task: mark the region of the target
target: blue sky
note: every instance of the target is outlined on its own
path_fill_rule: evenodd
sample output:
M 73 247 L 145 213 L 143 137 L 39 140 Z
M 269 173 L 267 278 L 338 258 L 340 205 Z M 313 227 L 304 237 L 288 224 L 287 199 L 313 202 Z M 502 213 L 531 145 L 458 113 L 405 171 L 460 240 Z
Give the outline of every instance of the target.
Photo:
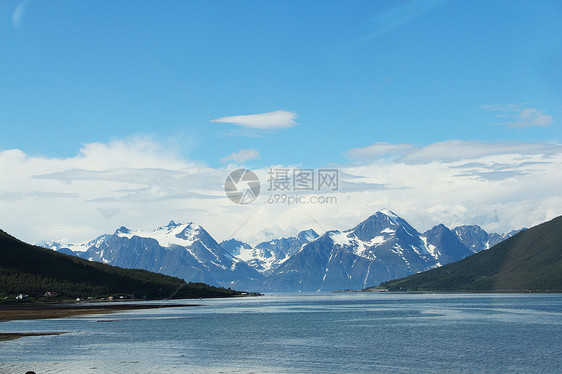
M 558 145 L 561 137 L 562 99 L 562 3 L 556 1 L 196 1 L 3 1 L 0 5 L 0 40 L 3 52 L 0 62 L 1 153 L 19 149 L 27 158 L 54 161 L 87 158 L 82 151 L 90 145 L 132 144 L 137 139 L 157 144 L 155 154 L 174 152 L 170 159 L 214 171 L 227 170 L 235 165 L 262 170 L 273 165 L 297 165 L 314 168 L 334 165 L 347 168 L 404 157 L 401 152 L 453 141 L 466 142 L 460 147 L 446 148 L 445 153 L 484 144 L 488 149 L 508 144 Z M 552 213 L 537 214 L 531 222 L 502 222 L 498 228 L 531 223 L 553 216 L 558 207 L 558 196 L 552 195 L 541 203 L 554 206 Z M 102 225 L 83 222 L 75 237 L 86 236 L 123 220 L 125 213 Z M 190 210 L 178 214 L 194 220 L 213 221 Z M 344 216 L 335 225 L 366 217 Z M 255 157 L 249 160 L 239 154 L 241 146 Z M 69 223 L 61 217 L 60 231 L 69 230 Z M 466 214 L 462 220 L 478 219 L 479 213 Z M 46 233 L 21 233 L 34 239 Z M 164 69 L 194 98 L 188 97 Z M 517 196 L 505 204 L 520 202 Z M 37 186 L 37 196 L 46 191 Z M 411 219 L 425 222 L 413 213 Z M 211 118 L 222 121 L 220 128 Z M 448 216 L 445 208 L 439 218 Z M 315 152 L 328 137 L 329 141 Z
M 18 148 L 35 155 L 73 157 L 81 144 L 106 141 L 133 135 L 148 135 L 185 144 L 185 155 L 216 166 L 225 153 L 239 149 L 160 69 L 148 55 L 160 62 L 215 118 L 285 110 L 297 114 L 297 126 L 289 130 L 258 132 L 249 137 L 234 126 L 225 125 L 245 148 L 257 149 L 261 156 L 257 166 L 279 162 L 321 165 L 341 162 L 345 150 L 378 142 L 427 144 L 448 139 L 493 140 L 559 140 L 561 127 L 513 129 L 489 124 L 497 122 L 494 112 L 483 110 L 481 105 L 522 105 L 542 110 L 555 119 L 561 117 L 560 67 L 562 63 L 562 6 L 557 2 L 430 2 L 359 1 L 297 2 L 218 1 L 204 2 L 96 2 L 32 1 L 3 3 L 2 126 L 5 135 L 0 142 L 1 149 Z M 396 68 L 412 55 L 410 62 L 311 160 L 306 159 L 316 146 L 346 119 Z M 16 21 L 13 12 L 19 6 L 23 9 Z

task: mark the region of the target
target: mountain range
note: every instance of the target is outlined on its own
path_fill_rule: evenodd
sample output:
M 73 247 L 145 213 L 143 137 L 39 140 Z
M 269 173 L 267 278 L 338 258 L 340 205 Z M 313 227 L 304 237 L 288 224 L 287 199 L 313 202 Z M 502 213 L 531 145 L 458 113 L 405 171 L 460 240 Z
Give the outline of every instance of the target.
M 139 230 L 134 231 L 123 227 L 118 228 L 113 235 L 103 235 L 85 244 L 71 245 L 63 245 L 59 243 L 43 243 L 42 245 L 60 252 L 77 256 L 91 261 L 95 261 L 125 268 L 136 268 L 157 272 L 182 278 L 189 282 L 200 282 L 228 287 L 246 288 L 262 280 L 264 276 L 243 261 L 233 256 L 222 248 L 202 227 L 193 223 L 181 224 L 170 221 L 167 226 L 160 227 L 153 231 L 147 232 Z
M 512 291 L 562 291 L 562 216 L 526 230 L 498 244 L 489 250 L 481 252 L 457 262 L 435 269 L 404 278 L 383 283 L 379 287 L 394 291 L 501 291 L 505 292 Z
M 179 278 L 138 269 L 124 269 L 63 254 L 25 243 L 0 230 L 0 295 L 4 303 L 4 297 L 9 298 L 14 302 L 14 296 L 20 294 L 43 295 L 48 291 L 49 297 L 56 295 L 59 300 L 65 300 L 77 298 L 134 295 L 148 299 L 214 297 L 240 296 L 242 292 L 219 288 L 200 283 L 187 283 Z
M 457 227 L 452 230 L 441 224 L 436 226 L 422 234 L 390 210 L 383 210 L 374 214 L 353 228 L 343 231 L 333 230 L 320 235 L 313 230 L 305 230 L 293 237 L 277 239 L 261 243 L 255 246 L 233 239 L 217 243 L 207 231 L 195 223 L 180 224 L 173 221 L 153 231 L 132 230 L 122 227 L 110 235 L 103 235 L 87 243 L 75 244 L 64 244 L 56 242 L 41 243 L 44 247 L 90 260 L 127 268 L 139 268 L 179 277 L 192 282 L 203 282 L 214 285 L 256 291 L 326 291 L 363 288 L 451 263 L 486 249 L 515 234 L 487 234 L 481 227 L 474 225 Z
M 346 289 L 359 289 L 378 284 L 386 280 L 399 278 L 454 262 L 471 255 L 480 250 L 488 248 L 510 234 L 503 236 L 495 234 L 489 235 L 478 226 L 460 226 L 451 231 L 443 225 L 436 226 L 422 234 L 415 229 L 406 221 L 389 210 L 381 210 L 353 228 L 343 231 L 329 231 L 304 246 L 296 253 L 284 262 L 271 274 L 265 279 L 262 287 L 263 291 L 293 290 L 298 291 L 326 291 Z

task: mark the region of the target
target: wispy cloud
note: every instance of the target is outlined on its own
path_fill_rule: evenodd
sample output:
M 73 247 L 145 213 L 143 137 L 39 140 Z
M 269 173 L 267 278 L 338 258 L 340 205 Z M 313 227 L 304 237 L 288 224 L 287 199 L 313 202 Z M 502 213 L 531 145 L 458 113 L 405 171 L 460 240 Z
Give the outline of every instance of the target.
M 401 2 L 389 9 L 375 15 L 345 33 L 336 40 L 330 50 L 333 53 L 340 53 L 352 48 L 363 44 L 408 24 L 436 8 L 446 3 L 446 0 L 415 0 L 413 1 Z
M 525 107 L 522 105 L 483 105 L 482 108 L 496 113 L 496 117 L 504 120 L 493 124 L 498 125 L 503 125 L 514 128 L 539 127 L 549 127 L 553 122 L 553 117 L 549 115 L 543 110 L 529 107 Z
M 390 156 L 402 155 L 407 152 L 415 148 L 415 146 L 410 144 L 394 144 L 383 142 L 380 142 L 364 147 L 352 149 L 347 152 L 346 155 L 348 158 L 355 159 L 360 159 L 377 157 Z
M 24 15 L 27 7 L 31 0 L 26 0 L 21 2 L 17 5 L 12 13 L 12 25 L 15 30 L 18 31 L 22 28 L 21 27 Z
M 224 163 L 228 162 L 232 162 L 241 163 L 247 161 L 251 159 L 258 159 L 259 157 L 259 152 L 256 150 L 250 149 L 246 149 L 248 150 L 241 150 L 237 152 L 235 152 L 221 159 L 220 161 Z
M 549 155 L 562 153 L 562 145 L 556 144 L 539 143 L 505 142 L 466 141 L 458 140 L 449 140 L 422 146 L 418 145 L 402 144 L 377 143 L 365 147 L 352 149 L 346 152 L 346 157 L 356 160 L 367 162 L 389 156 L 401 162 L 412 164 L 432 162 L 443 162 L 447 163 L 468 160 L 497 155 L 517 155 L 521 154 L 530 155 Z
M 280 110 L 266 113 L 245 115 L 232 116 L 219 118 L 212 122 L 228 123 L 248 128 L 265 130 L 274 129 L 290 128 L 296 125 L 295 119 L 297 114 L 290 112 Z

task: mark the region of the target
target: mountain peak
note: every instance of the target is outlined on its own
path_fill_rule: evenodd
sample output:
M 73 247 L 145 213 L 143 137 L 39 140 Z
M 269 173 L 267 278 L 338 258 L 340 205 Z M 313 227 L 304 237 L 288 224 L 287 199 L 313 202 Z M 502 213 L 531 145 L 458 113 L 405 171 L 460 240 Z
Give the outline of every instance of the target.
M 179 224 L 172 221 L 166 226 L 159 227 L 152 231 L 136 230 L 131 230 L 124 227 L 119 228 L 115 233 L 117 236 L 131 238 L 135 236 L 142 238 L 149 238 L 154 239 L 163 247 L 170 247 L 171 245 L 188 246 L 192 245 L 197 240 L 201 240 L 206 232 L 198 225 L 191 222 L 187 224 Z
M 122 226 L 116 230 L 116 234 L 123 233 L 121 234 L 126 234 L 130 233 L 131 230 L 125 227 L 126 226 Z
M 300 240 L 311 241 L 319 237 L 318 233 L 316 233 L 316 231 L 312 229 L 307 229 L 309 230 L 304 230 L 298 233 L 296 237 Z
M 428 251 L 432 254 L 440 264 L 444 264 L 457 261 L 470 255 L 474 252 L 458 238 L 460 237 L 443 224 L 439 224 L 424 233 L 423 236 L 426 241 Z M 436 251 L 433 249 L 437 248 Z
M 394 212 L 388 209 L 384 208 L 379 211 L 379 212 L 387 216 L 394 218 L 399 218 Z
M 428 230 L 428 232 L 447 232 L 451 231 L 449 228 L 444 225 L 444 224 L 441 223 Z
M 165 226 L 161 226 L 157 227 L 154 231 L 160 231 L 165 230 L 170 231 L 178 227 L 184 225 L 181 223 L 177 223 L 173 220 L 169 220 L 171 221 Z
M 201 234 L 202 234 L 204 230 L 198 225 L 193 223 L 194 222 L 190 222 L 187 224 L 183 226 L 185 226 L 181 231 L 181 232 L 175 234 L 175 237 L 186 240 L 188 240 L 192 241 L 198 239 L 200 233 Z
M 361 241 L 368 241 L 383 233 L 401 235 L 415 236 L 420 234 L 402 218 L 397 215 L 393 212 L 387 209 L 379 211 L 372 215 L 352 229 L 345 231 L 348 232 L 353 232 Z
M 238 239 L 230 238 L 232 239 L 225 240 L 220 243 L 219 244 L 225 249 L 229 252 L 231 253 L 237 250 L 239 251 L 240 248 L 247 249 L 251 249 L 252 247 L 247 243 L 237 240 Z
M 443 224 L 438 224 L 433 227 L 425 232 L 423 235 L 429 238 L 437 237 L 437 236 L 441 237 L 444 235 L 448 237 L 446 238 L 456 237 L 456 235 L 447 227 Z

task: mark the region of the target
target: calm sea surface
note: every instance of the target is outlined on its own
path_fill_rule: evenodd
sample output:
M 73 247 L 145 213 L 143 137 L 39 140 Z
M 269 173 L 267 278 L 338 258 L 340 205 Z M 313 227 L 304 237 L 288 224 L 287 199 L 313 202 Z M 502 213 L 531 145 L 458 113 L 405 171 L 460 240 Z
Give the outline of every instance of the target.
M 29 337 L 0 343 L 0 373 L 25 373 L 28 369 L 39 373 L 280 373 L 562 373 L 562 295 L 478 294 L 410 294 L 378 293 L 322 294 L 282 294 L 253 298 L 221 300 L 197 300 L 191 302 L 205 304 L 198 307 L 161 309 L 47 320 L 0 322 L 0 332 L 69 332 L 58 336 Z

